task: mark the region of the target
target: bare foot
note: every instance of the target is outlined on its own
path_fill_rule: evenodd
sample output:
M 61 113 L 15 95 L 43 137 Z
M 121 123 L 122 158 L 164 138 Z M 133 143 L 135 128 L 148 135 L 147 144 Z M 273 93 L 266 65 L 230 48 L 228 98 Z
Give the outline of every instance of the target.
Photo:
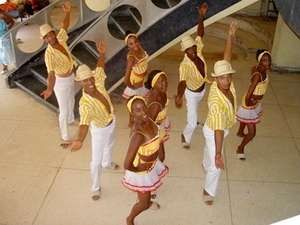
M 127 216 L 126 221 L 127 225 L 134 225 L 134 224 Z
M 213 203 L 213 197 L 209 195 L 205 189 L 203 189 L 203 200 L 206 205 L 212 205 Z
M 64 149 L 68 148 L 72 143 L 72 141 L 68 140 L 69 141 L 62 140 L 60 146 Z

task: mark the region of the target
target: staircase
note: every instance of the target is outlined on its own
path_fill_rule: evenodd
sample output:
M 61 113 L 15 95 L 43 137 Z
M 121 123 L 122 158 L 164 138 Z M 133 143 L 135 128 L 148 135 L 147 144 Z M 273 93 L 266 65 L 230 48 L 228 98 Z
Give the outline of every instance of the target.
M 70 29 L 69 38 L 69 44 L 72 56 L 80 64 L 87 64 L 91 69 L 95 68 L 98 56 L 95 44 L 103 39 L 107 44 L 106 65 L 107 80 L 106 81 L 106 87 L 111 93 L 122 84 L 126 66 L 126 55 L 128 50 L 124 42 L 125 33 L 128 29 L 138 34 L 142 45 L 149 55 L 151 60 L 171 46 L 180 41 L 183 36 L 191 34 L 195 32 L 198 21 L 198 16 L 197 7 L 204 1 L 172 0 L 160 0 L 144 1 L 126 0 L 112 1 L 111 5 L 105 11 L 99 12 L 91 12 L 84 3 L 84 1 L 76 0 L 71 2 L 79 9 L 79 19 L 75 25 Z M 58 104 L 54 95 L 46 101 L 41 98 L 40 94 L 46 87 L 46 83 L 47 73 L 43 58 L 45 46 L 44 44 L 36 53 L 24 54 L 14 45 L 14 50 L 16 53 L 16 66 L 6 78 L 8 87 L 18 87 L 25 91 L 46 105 L 53 110 L 58 111 Z M 257 1 L 258 0 L 209 0 L 208 3 L 210 7 L 205 22 L 205 26 L 213 23 Z M 27 23 L 32 22 L 38 24 L 49 23 L 49 14 L 54 7 L 59 7 L 60 1 L 56 1 L 37 14 L 22 23 L 23 27 Z M 78 114 L 78 104 L 81 94 L 80 88 L 76 86 L 76 99 L 75 114 Z M 12 41 L 16 39 L 16 33 L 19 26 L 9 33 Z M 44 17 L 47 19 L 40 21 Z

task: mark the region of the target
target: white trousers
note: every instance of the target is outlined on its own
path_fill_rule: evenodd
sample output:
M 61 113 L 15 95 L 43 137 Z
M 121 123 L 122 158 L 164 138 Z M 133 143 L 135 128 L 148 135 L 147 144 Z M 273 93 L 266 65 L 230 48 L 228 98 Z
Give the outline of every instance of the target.
M 61 132 L 62 139 L 68 141 L 66 140 L 70 140 L 70 138 L 68 130 L 68 124 L 70 124 L 74 122 L 74 106 L 75 102 L 74 89 L 74 72 L 71 76 L 67 77 L 60 77 L 56 75 L 56 79 L 54 89 L 55 94 L 58 102 L 59 110 L 59 124 Z
M 98 191 L 101 187 L 101 181 L 100 176 L 102 171 L 102 167 L 107 167 L 111 165 L 112 160 L 111 160 L 115 142 L 115 135 L 116 119 L 114 119 L 111 124 L 106 127 L 102 128 L 99 128 L 91 124 L 90 128 L 92 140 L 92 160 L 90 166 L 92 178 L 93 182 L 91 190 L 93 192 Z
M 191 142 L 192 135 L 197 126 L 198 118 L 198 108 L 200 100 L 202 99 L 205 93 L 205 89 L 201 92 L 192 92 L 187 88 L 185 89 L 185 93 L 187 112 L 187 124 L 183 132 L 184 137 L 186 142 L 189 143 Z
M 203 165 L 207 173 L 206 176 L 205 184 L 204 188 L 209 195 L 213 197 L 216 196 L 217 192 L 218 184 L 219 180 L 222 170 L 217 168 L 216 169 L 215 162 L 216 149 L 215 142 L 214 131 L 207 127 L 206 123 L 203 127 L 203 132 L 205 139 L 206 143 L 204 149 L 203 161 Z M 222 149 L 222 154 L 223 156 L 224 148 L 224 143 L 225 137 L 229 134 L 229 130 L 224 130 L 224 137 Z M 225 160 L 224 156 L 222 160 Z

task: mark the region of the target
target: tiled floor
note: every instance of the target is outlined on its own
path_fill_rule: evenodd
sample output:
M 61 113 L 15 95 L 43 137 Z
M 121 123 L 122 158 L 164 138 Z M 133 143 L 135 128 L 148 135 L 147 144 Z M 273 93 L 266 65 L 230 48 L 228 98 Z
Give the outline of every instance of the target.
M 222 174 L 218 194 L 212 207 L 202 203 L 202 189 L 204 184 L 205 174 L 201 166 L 204 141 L 201 128 L 197 128 L 193 137 L 190 150 L 182 150 L 180 143 L 180 135 L 185 125 L 186 109 L 176 110 L 173 97 L 178 80 L 178 67 L 183 55 L 178 44 L 150 62 L 150 69 L 162 69 L 168 74 L 169 86 L 168 90 L 171 101 L 169 114 L 172 121 L 171 138 L 166 144 L 166 163 L 170 169 L 170 174 L 164 178 L 164 184 L 158 191 L 157 201 L 163 206 L 159 211 L 148 210 L 137 217 L 136 224 L 193 225 L 203 224 L 226 225 L 262 225 L 274 223 L 300 214 L 300 100 L 300 74 L 269 72 L 271 82 L 263 102 L 264 112 L 261 123 L 257 126 L 257 137 L 246 148 L 246 161 L 240 161 L 236 158 L 235 151 L 241 139 L 236 136 L 238 123 L 232 128 L 225 145 L 226 170 Z M 125 219 L 136 200 L 136 195 L 123 187 L 120 181 L 123 175 L 122 169 L 115 172 L 105 170 L 102 175 L 102 198 L 98 201 L 92 201 L 90 192 L 91 180 L 89 168 L 90 158 L 90 136 L 87 137 L 82 150 L 72 153 L 59 147 L 60 137 L 56 114 L 19 89 L 8 89 L 5 85 L 4 77 L 0 76 L 0 225 L 7 225 L 96 225 L 118 225 L 125 224 Z M 255 63 L 254 53 L 249 52 L 247 57 L 236 45 L 233 49 L 233 67 L 237 70 L 234 80 L 239 100 L 248 86 L 250 69 Z M 117 121 L 117 135 L 115 151 L 113 155 L 114 161 L 122 165 L 128 146 L 127 112 L 124 101 L 115 105 Z M 204 40 L 209 71 L 212 71 L 213 62 L 219 59 L 224 47 L 224 41 L 207 35 Z M 206 102 L 208 90 L 199 108 L 199 121 L 204 122 L 207 110 Z M 248 34 L 250 48 L 260 48 L 252 35 Z M 265 22 L 260 18 L 256 18 L 257 24 L 274 26 L 274 22 Z M 77 130 L 76 125 L 71 125 L 70 130 L 74 136 Z

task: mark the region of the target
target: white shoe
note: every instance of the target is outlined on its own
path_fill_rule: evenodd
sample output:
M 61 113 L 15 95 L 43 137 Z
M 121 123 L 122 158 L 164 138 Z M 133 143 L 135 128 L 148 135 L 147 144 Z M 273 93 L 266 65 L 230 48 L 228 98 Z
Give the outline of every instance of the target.
M 2 70 L 0 74 L 3 75 L 7 73 L 8 72 L 7 68 L 6 70 Z

